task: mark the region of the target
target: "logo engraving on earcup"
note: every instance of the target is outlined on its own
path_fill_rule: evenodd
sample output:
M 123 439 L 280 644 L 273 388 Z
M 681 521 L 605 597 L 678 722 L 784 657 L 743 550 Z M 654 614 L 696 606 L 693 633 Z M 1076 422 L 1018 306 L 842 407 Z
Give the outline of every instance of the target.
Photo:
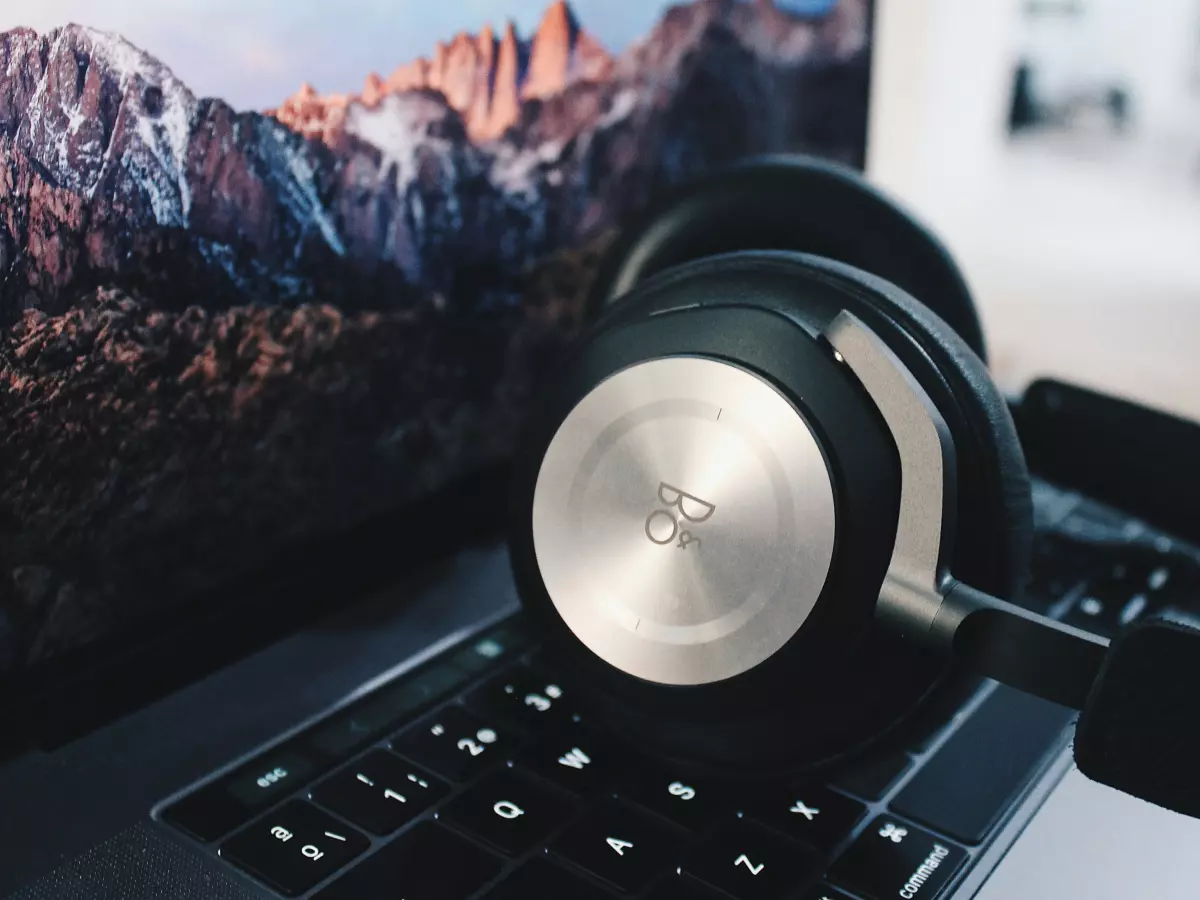
M 715 505 L 665 482 L 660 482 L 656 498 L 666 507 L 653 510 L 645 521 L 645 532 L 651 542 L 663 546 L 670 545 L 679 537 L 678 548 L 686 550 L 693 544 L 699 545 L 703 542 L 689 530 L 680 530 L 679 519 L 669 510 L 676 510 L 681 518 L 696 525 L 708 521 L 715 511 Z

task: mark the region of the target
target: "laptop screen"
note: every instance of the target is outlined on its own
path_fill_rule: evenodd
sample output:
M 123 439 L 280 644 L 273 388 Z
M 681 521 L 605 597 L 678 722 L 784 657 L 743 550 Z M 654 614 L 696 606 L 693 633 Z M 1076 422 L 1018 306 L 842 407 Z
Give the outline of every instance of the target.
M 239 577 L 285 546 L 336 533 L 427 495 L 506 456 L 543 365 L 572 333 L 599 256 L 613 235 L 659 188 L 748 154 L 798 150 L 861 167 L 865 156 L 871 8 L 868 0 L 580 0 L 381 4 L 367 0 L 150 3 L 146 0 L 45 0 L 0 11 L 0 680 L 124 632 Z

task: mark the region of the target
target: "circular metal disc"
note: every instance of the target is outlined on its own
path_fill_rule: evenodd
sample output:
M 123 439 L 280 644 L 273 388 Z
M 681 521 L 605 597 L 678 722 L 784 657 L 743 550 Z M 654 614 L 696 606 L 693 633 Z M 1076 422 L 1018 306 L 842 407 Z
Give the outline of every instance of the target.
M 769 383 L 738 367 L 712 359 L 677 357 L 642 362 L 608 377 L 579 402 L 562 423 L 547 450 L 538 474 L 533 505 L 533 542 L 539 569 L 552 602 L 572 632 L 597 655 L 630 675 L 662 684 L 696 685 L 730 678 L 763 662 L 787 642 L 806 620 L 819 598 L 832 562 L 837 523 L 831 476 L 817 440 L 799 411 Z

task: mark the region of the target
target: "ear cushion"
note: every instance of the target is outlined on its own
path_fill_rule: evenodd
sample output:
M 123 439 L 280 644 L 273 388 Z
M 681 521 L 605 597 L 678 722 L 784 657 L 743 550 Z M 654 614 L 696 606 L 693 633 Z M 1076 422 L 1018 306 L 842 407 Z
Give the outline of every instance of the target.
M 958 578 L 982 590 L 1008 597 L 1017 595 L 1027 575 L 1032 543 L 1032 501 L 1027 466 L 1007 402 L 990 377 L 983 361 L 948 323 L 905 291 L 878 277 L 842 263 L 806 254 L 772 251 L 747 251 L 697 260 L 661 273 L 640 286 L 636 303 L 611 305 L 594 324 L 601 329 L 630 319 L 680 308 L 680 295 L 670 287 L 679 281 L 737 283 L 743 287 L 706 297 L 689 296 L 690 304 L 748 303 L 770 307 L 810 330 L 821 329 L 842 307 L 856 314 L 892 348 L 930 395 L 950 427 L 958 458 L 958 507 L 952 569 Z M 834 303 L 803 289 L 815 280 L 836 288 Z M 778 282 L 795 286 L 786 291 L 764 285 Z
M 852 170 L 820 159 L 798 156 L 769 156 L 751 159 L 711 173 L 665 194 L 637 223 L 624 231 L 602 264 L 590 296 L 590 312 L 596 314 L 649 276 L 688 261 L 740 250 L 783 250 L 796 251 L 835 260 L 876 275 L 916 297 L 954 330 L 981 361 L 987 359 L 982 329 L 965 279 L 943 244 L 908 212 Z

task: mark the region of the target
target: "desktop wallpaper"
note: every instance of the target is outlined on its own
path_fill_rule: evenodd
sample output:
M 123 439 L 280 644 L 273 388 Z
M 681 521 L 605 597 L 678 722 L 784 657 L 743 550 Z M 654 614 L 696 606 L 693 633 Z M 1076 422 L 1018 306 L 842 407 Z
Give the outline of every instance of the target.
M 670 5 L 648 0 L 415 2 L 48 0 L 0 12 L 0 674 L 26 668 L 236 578 L 289 542 L 334 532 L 407 502 L 508 453 L 532 391 L 576 328 L 597 261 L 615 233 L 659 188 L 745 155 L 790 149 L 862 166 L 865 149 L 871 12 L 868 0 L 697 0 Z

